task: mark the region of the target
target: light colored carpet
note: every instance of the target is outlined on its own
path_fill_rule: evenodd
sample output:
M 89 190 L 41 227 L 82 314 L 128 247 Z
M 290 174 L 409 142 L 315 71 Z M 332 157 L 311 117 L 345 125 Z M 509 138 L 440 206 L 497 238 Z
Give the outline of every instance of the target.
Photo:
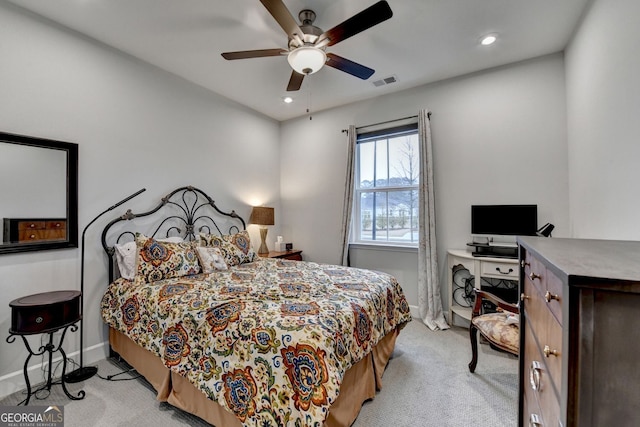
M 365 403 L 353 427 L 429 427 L 498 426 L 511 427 L 517 425 L 517 358 L 492 350 L 486 345 L 479 345 L 479 360 L 476 373 L 470 374 L 467 366 L 471 356 L 467 329 L 455 327 L 449 330 L 432 332 L 415 318 L 400 334 L 392 357 L 383 378 L 383 388 L 373 400 Z M 155 393 L 148 383 L 141 379 L 126 381 L 109 381 L 95 376 L 83 383 L 69 384 L 68 388 L 74 396 L 82 388 L 87 394 L 83 400 L 71 401 L 64 395 L 59 385 L 54 385 L 49 396 L 41 400 L 32 398 L 30 405 L 63 405 L 65 413 L 65 427 L 99 427 L 130 426 L 142 427 L 175 426 L 209 426 L 204 421 L 155 400 Z M 103 378 L 123 371 L 123 366 L 110 360 L 98 362 L 98 375 Z M 12 406 L 24 399 L 24 394 L 16 393 L 0 400 L 0 406 Z M 114 377 L 125 378 L 130 374 Z

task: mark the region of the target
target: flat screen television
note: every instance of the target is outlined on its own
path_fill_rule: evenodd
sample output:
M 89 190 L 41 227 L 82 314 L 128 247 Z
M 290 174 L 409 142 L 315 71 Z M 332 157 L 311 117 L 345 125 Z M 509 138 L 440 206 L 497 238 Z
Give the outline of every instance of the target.
M 471 205 L 471 235 L 508 235 L 512 236 L 521 235 L 527 235 L 531 236 L 536 235 L 537 228 L 537 205 Z

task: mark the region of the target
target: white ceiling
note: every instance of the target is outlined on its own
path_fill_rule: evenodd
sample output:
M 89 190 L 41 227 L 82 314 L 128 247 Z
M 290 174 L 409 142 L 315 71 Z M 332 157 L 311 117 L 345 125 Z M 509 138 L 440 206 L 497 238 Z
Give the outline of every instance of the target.
M 159 67 L 280 121 L 304 115 L 308 107 L 317 111 L 436 81 L 563 50 L 590 0 L 389 0 L 393 18 L 326 49 L 377 71 L 369 80 L 364 81 L 328 66 L 306 78 L 300 91 L 293 92 L 294 104 L 282 103 L 291 71 L 285 56 L 227 61 L 220 56 L 221 52 L 287 47 L 287 36 L 258 0 L 8 0 L 13 3 Z M 314 25 L 327 30 L 373 4 L 377 0 L 283 0 L 296 21 L 300 10 L 311 9 L 318 15 Z M 488 47 L 479 46 L 479 38 L 486 33 L 498 33 L 498 42 Z M 391 75 L 397 76 L 396 83 L 375 88 L 372 82 Z

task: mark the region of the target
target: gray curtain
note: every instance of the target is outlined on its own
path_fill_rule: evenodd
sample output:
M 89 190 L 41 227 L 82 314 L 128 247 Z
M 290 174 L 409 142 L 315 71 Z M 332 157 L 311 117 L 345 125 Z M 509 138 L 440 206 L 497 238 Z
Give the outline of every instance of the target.
M 418 119 L 420 163 L 419 200 L 420 209 L 419 226 L 418 275 L 418 299 L 420 318 L 432 330 L 449 328 L 444 316 L 439 285 L 435 225 L 435 207 L 432 144 L 429 114 L 427 110 L 419 110 Z
M 345 184 L 341 237 L 342 248 L 341 259 L 342 266 L 349 266 L 349 244 L 351 228 L 353 205 L 354 183 L 355 157 L 357 136 L 355 125 L 350 125 L 348 129 L 348 147 L 347 166 Z

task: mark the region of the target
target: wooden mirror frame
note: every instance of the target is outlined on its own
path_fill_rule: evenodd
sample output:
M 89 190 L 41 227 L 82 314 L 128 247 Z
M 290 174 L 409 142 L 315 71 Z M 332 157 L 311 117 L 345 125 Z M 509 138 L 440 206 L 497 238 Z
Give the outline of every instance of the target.
M 66 209 L 67 231 L 67 239 L 47 242 L 21 243 L 6 243 L 0 242 L 0 255 L 13 253 L 37 251 L 78 247 L 78 144 L 59 141 L 13 134 L 0 132 L 0 143 L 7 143 L 47 149 L 61 150 L 67 153 L 66 172 Z

